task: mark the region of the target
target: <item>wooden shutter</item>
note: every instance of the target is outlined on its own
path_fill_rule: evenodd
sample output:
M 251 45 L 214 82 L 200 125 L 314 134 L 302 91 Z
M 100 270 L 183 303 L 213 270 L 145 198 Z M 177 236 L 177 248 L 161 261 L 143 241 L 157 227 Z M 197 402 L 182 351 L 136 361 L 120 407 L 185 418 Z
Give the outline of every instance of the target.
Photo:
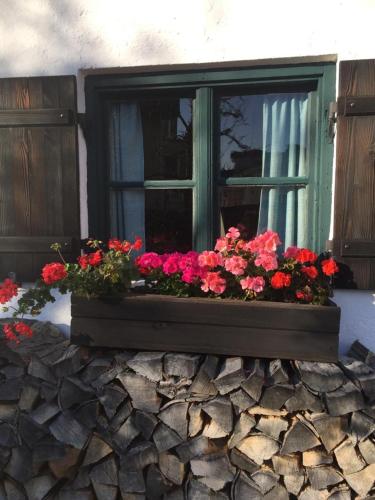
M 355 282 L 359 288 L 366 289 L 375 287 L 375 60 L 360 60 L 358 61 L 341 61 L 339 69 L 339 96 L 337 106 L 337 137 L 334 224 L 334 240 L 333 251 L 338 260 L 348 265 L 353 272 Z
M 31 281 L 39 276 L 41 266 L 46 262 L 58 259 L 50 247 L 54 241 L 61 242 L 66 260 L 75 259 L 79 250 L 80 233 L 78 167 L 77 156 L 76 103 L 76 84 L 74 75 L 60 77 L 22 78 L 0 79 L 0 279 L 5 277 L 11 272 L 15 272 L 18 281 Z

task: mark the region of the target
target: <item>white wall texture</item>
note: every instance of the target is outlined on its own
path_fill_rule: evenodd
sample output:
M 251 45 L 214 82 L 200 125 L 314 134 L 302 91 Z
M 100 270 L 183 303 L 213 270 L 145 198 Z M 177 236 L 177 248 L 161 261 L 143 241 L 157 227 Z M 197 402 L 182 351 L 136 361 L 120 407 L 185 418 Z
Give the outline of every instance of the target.
M 85 74 L 103 68 L 202 63 L 335 54 L 339 60 L 375 58 L 374 30 L 375 0 L 214 0 L 0 0 L 0 77 L 76 74 L 79 82 L 79 110 L 84 111 L 83 83 Z M 342 307 L 341 347 L 344 351 L 352 339 L 358 338 L 375 350 L 375 300 L 372 292 L 338 291 L 335 298 Z M 81 218 L 82 234 L 87 236 L 86 169 L 86 153 L 83 139 L 80 135 Z M 69 300 L 66 296 L 46 311 L 43 317 L 65 325 L 66 332 L 70 321 Z

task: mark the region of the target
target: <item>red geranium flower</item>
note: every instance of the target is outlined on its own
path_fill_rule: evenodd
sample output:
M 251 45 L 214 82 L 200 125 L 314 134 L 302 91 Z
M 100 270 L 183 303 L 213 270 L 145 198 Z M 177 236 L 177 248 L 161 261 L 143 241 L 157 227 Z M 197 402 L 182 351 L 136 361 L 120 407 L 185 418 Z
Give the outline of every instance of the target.
M 125 240 L 121 242 L 120 240 L 113 238 L 115 239 L 110 239 L 108 243 L 108 248 L 122 253 L 126 253 L 130 251 L 132 247 L 131 243 Z
M 289 274 L 278 271 L 272 276 L 271 281 L 271 286 L 276 289 L 280 289 L 284 287 L 289 287 L 291 283 L 291 275 Z
M 45 284 L 50 285 L 65 278 L 67 276 L 67 272 L 64 265 L 60 263 L 51 263 L 45 265 L 42 270 L 42 278 Z
M 134 242 L 132 246 L 132 249 L 136 250 L 140 250 L 142 248 L 143 244 L 143 242 L 141 238 L 140 237 L 136 237 Z
M 298 251 L 298 252 L 295 258 L 298 262 L 302 263 L 311 262 L 309 263 L 314 263 L 317 259 L 317 254 L 309 249 L 303 248 Z
M 96 251 L 96 252 L 89 254 L 88 259 L 88 261 L 91 266 L 95 266 L 99 265 L 102 261 L 102 252 L 99 250 Z
M 318 275 L 318 271 L 316 267 L 314 266 L 310 266 L 308 267 L 302 267 L 301 271 L 311 279 L 315 279 Z
M 11 279 L 7 278 L 0 285 L 0 304 L 4 304 L 17 295 L 17 286 Z
M 14 326 L 15 329 L 18 334 L 28 337 L 31 337 L 33 334 L 33 332 L 30 326 L 29 326 L 23 322 L 20 321 L 15 323 Z
M 329 276 L 333 275 L 339 271 L 339 268 L 337 264 L 333 258 L 331 258 L 329 259 L 323 260 L 321 263 L 323 273 L 328 276 Z
M 9 341 L 13 341 L 17 343 L 19 343 L 19 340 L 15 334 L 15 333 L 13 329 L 13 325 L 11 324 L 4 324 L 3 327 L 4 334 L 6 339 Z

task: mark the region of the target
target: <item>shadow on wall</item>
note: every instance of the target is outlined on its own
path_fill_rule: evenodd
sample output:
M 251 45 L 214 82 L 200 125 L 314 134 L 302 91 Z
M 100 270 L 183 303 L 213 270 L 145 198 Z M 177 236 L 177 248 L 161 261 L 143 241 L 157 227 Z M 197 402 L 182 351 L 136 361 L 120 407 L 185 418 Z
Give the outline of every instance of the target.
M 31 0 L 27 3 L 23 0 L 2 0 L 2 12 L 7 12 L 0 20 L 0 32 L 3 40 L 8 40 L 8 44 L 3 42 L 0 60 L 0 77 L 23 76 L 36 76 L 70 74 L 76 74 L 79 68 L 118 66 L 119 59 L 126 67 L 129 58 L 133 65 L 142 64 L 155 64 L 172 61 L 176 58 L 172 41 L 168 42 L 160 33 L 152 33 L 145 31 L 141 24 L 129 35 L 125 22 L 122 32 L 116 25 L 118 36 L 114 38 L 108 32 L 108 25 L 111 18 L 102 20 L 96 16 L 95 5 L 75 0 Z

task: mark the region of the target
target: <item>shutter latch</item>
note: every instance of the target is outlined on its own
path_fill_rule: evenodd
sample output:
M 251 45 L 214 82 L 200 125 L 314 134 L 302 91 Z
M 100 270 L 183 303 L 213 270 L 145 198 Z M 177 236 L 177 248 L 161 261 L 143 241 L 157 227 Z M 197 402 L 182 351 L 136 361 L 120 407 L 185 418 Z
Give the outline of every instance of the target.
M 333 143 L 335 135 L 336 130 L 337 112 L 337 102 L 332 102 L 329 104 L 328 117 L 328 138 L 330 143 Z

